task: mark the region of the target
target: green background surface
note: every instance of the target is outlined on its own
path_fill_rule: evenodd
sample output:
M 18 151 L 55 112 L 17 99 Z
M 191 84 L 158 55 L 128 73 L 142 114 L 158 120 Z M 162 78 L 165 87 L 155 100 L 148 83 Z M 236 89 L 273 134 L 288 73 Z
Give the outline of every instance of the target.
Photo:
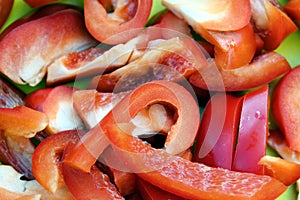
M 300 65 L 300 31 L 297 31 L 286 38 L 276 51 L 277 52 L 286 57 L 286 58 L 292 67 L 296 67 L 296 66 Z M 15 0 L 14 6 L 12 11 L 7 21 L 2 28 L 0 32 L 4 30 L 8 25 L 16 20 L 21 17 L 29 13 L 34 10 L 27 5 L 23 0 Z M 295 200 L 298 198 L 296 197 L 297 193 L 295 187 L 295 185 L 291 185 L 285 193 L 278 198 L 278 200 Z M 149 19 L 150 19 L 158 13 L 166 8 L 161 5 L 161 0 L 154 0 L 152 10 Z M 27 94 L 39 88 L 45 87 L 45 81 L 44 81 L 35 87 L 30 87 L 26 85 L 16 85 Z M 59 3 L 71 4 L 78 7 L 82 9 L 83 7 L 83 0 L 60 0 Z M 76 87 L 85 88 L 89 80 L 83 80 L 78 83 L 76 81 Z M 267 149 L 267 154 L 276 156 L 278 154 L 271 149 Z M 281 5 L 285 5 L 287 2 L 287 0 L 280 0 Z M 72 85 L 74 83 L 68 83 Z

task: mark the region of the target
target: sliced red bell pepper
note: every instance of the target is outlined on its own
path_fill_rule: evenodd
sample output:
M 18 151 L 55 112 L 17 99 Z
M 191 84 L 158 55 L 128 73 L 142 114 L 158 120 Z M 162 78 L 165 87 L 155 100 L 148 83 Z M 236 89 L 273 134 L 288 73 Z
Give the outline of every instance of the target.
M 15 0 L 4 0 L 6 1 L 1 1 L 0 4 L 1 11 L 0 14 L 0 29 L 2 26 L 5 22 L 11 11 L 14 1 Z
M 58 189 L 64 185 L 63 176 L 62 178 L 60 160 L 65 147 L 69 142 L 75 143 L 79 140 L 80 136 L 83 132 L 80 133 L 74 130 L 70 131 L 65 131 L 52 135 L 48 137 L 39 144 L 35 150 L 32 156 L 32 171 L 35 178 L 45 189 L 53 193 Z
M 279 180 L 283 183 L 288 186 L 296 182 L 300 177 L 300 164 L 283 159 L 279 157 L 275 157 L 269 156 L 266 155 L 260 159 L 259 164 L 265 166 L 265 174 L 266 174 L 275 178 Z
M 263 0 L 261 1 L 250 1 L 252 10 L 252 19 L 256 27 L 258 33 L 264 41 L 264 49 L 270 51 L 275 50 L 287 36 L 298 29 L 294 22 L 287 16 L 287 14 L 282 11 L 279 4 L 274 6 L 273 3 L 268 0 Z
M 109 44 L 118 44 L 123 43 L 136 36 L 142 29 L 146 24 L 148 17 L 149 17 L 152 5 L 152 0 L 143 0 L 121 1 L 120 5 L 121 4 L 126 2 L 126 6 L 122 5 L 119 9 L 117 6 L 112 14 L 114 16 L 110 18 L 108 13 L 102 5 L 98 0 L 84 0 L 84 15 L 87 29 L 96 39 L 102 42 Z
M 195 73 L 190 76 L 189 81 L 194 85 L 198 87 L 203 89 L 207 89 L 211 91 L 217 91 L 215 90 L 224 91 L 236 91 L 245 90 L 257 87 L 269 82 L 278 77 L 286 73 L 292 69 L 289 64 L 285 58 L 279 54 L 274 52 L 268 52 L 255 57 L 251 63 L 241 67 L 240 68 L 223 70 L 224 69 L 218 69 L 214 63 L 211 63 L 211 66 L 202 69 Z
M 31 93 L 24 98 L 24 101 L 26 106 L 41 112 L 43 112 L 44 108 L 44 103 L 49 94 L 53 89 L 54 88 L 45 88 L 37 90 L 36 91 Z
M 25 106 L 16 106 L 18 107 L 10 108 L 0 108 L 0 123 L 1 125 L 0 130 L 9 135 L 20 136 L 29 138 L 34 136 L 37 132 L 44 130 L 47 127 L 48 123 L 48 119 L 45 113 L 34 110 Z
M 256 44 L 254 31 L 252 27 L 249 22 L 249 24 L 242 28 L 238 30 L 225 32 L 218 31 L 214 31 L 202 29 L 200 33 L 202 37 L 215 46 L 214 49 L 214 55 L 216 63 L 220 68 L 225 69 L 231 69 L 238 68 L 249 63 L 253 58 L 256 51 Z
M 240 118 L 242 101 L 242 97 L 235 97 L 229 94 L 218 93 L 212 97 L 206 106 L 202 118 L 198 135 L 196 146 L 193 157 L 193 161 L 199 162 L 205 164 L 209 166 L 226 168 L 227 169 L 231 169 L 234 154 L 235 146 L 238 130 L 238 126 Z
M 300 65 L 291 71 L 285 76 L 279 82 L 274 91 L 272 99 L 272 111 L 274 118 L 283 134 L 284 134 L 288 145 L 291 149 L 296 151 L 300 151 L 300 123 L 299 125 L 300 119 L 299 113 L 300 111 L 299 103 L 300 95 L 299 97 L 300 75 Z
M 176 110 L 176 116 L 178 115 L 177 121 L 173 126 L 166 139 L 165 146 L 166 151 L 171 154 L 178 154 L 183 152 L 189 148 L 193 143 L 196 136 L 199 125 L 200 117 L 199 110 L 194 98 L 185 88 L 175 83 L 167 81 L 155 81 L 147 83 L 140 86 L 138 90 L 131 93 L 117 105 L 121 104 L 117 109 L 113 109 L 99 124 L 87 133 L 70 153 L 68 153 L 63 161 L 74 167 L 82 170 L 88 172 L 97 159 L 98 157 L 109 144 L 109 143 L 103 133 L 103 129 L 107 124 L 128 122 L 142 109 L 154 103 L 168 102 L 170 107 Z M 115 113 L 123 113 L 122 118 L 118 114 L 119 118 L 115 118 Z M 129 108 L 130 113 L 124 111 Z M 127 101 L 130 97 L 132 103 Z M 133 99 L 138 99 L 138 101 L 133 101 Z
M 112 145 L 116 147 L 118 157 L 135 171 L 139 177 L 171 193 L 190 199 L 201 199 L 204 197 L 208 199 L 274 199 L 280 195 L 287 187 L 277 180 L 269 176 L 259 175 L 251 173 L 245 173 L 232 171 L 220 168 L 209 167 L 202 164 L 189 161 L 180 157 L 167 154 L 162 150 L 154 149 L 139 139 L 131 136 L 126 132 L 124 132 L 117 124 L 107 125 L 105 133 Z
M 258 164 L 259 160 L 266 154 L 266 145 L 268 133 L 269 99 L 269 90 L 267 85 L 261 88 L 250 92 L 245 95 L 243 102 L 239 126 L 239 130 L 237 142 L 232 168 L 233 170 L 245 172 L 250 172 L 258 174 L 263 174 L 264 170 L 263 166 Z
M 80 170 L 72 168 L 72 167 L 65 163 L 62 163 L 62 170 L 63 178 L 65 182 L 67 187 L 75 199 L 86 200 L 96 199 L 101 200 L 124 200 L 123 196 L 119 192 L 115 186 L 111 183 L 109 177 L 105 174 L 104 174 L 94 165 L 91 167 L 90 172 L 84 172 Z M 68 153 L 70 148 L 69 147 L 73 144 L 69 144 L 65 149 L 64 153 Z
M 188 78 L 192 74 L 198 70 L 206 67 L 207 63 L 205 56 L 201 47 L 193 39 L 186 37 L 176 37 L 165 41 L 164 41 L 152 47 L 149 47 L 141 57 L 134 61 L 110 73 L 94 77 L 89 84 L 89 88 L 97 88 L 98 91 L 107 92 L 116 92 L 132 90 L 141 84 L 153 80 L 167 80 L 177 82 L 183 81 L 183 78 Z M 161 29 L 155 28 L 147 29 L 146 36 L 152 37 L 156 31 L 161 31 Z M 173 34 L 177 32 L 168 32 L 162 31 L 161 34 Z
M 297 21 L 300 21 L 300 0 L 291 0 L 283 7 L 285 12 L 293 19 Z
M 235 172 L 220 168 L 214 168 L 206 166 L 202 164 L 192 162 L 177 156 L 171 156 L 168 152 L 178 151 L 179 148 L 186 149 L 193 141 L 198 128 L 199 116 L 197 105 L 193 103 L 193 99 L 188 92 L 177 84 L 166 81 L 154 81 L 142 85 L 136 89 L 116 106 L 100 123 L 103 133 L 117 154 L 116 158 L 126 165 L 140 177 L 153 184 L 167 191 L 186 198 L 195 199 L 207 198 L 212 199 L 267 199 L 265 198 L 273 199 L 280 195 L 286 188 L 282 183 L 271 177 L 247 173 Z M 165 147 L 166 150 L 152 148 L 139 139 L 131 136 L 129 132 L 124 132 L 124 124 L 130 124 L 130 120 L 134 116 L 142 109 L 147 106 L 159 102 L 177 110 L 177 121 L 168 137 Z M 95 137 L 100 133 L 89 135 L 89 139 L 95 141 Z M 82 153 L 73 148 L 74 152 Z M 97 145 L 90 141 L 90 144 Z M 123 125 L 121 129 L 119 125 Z

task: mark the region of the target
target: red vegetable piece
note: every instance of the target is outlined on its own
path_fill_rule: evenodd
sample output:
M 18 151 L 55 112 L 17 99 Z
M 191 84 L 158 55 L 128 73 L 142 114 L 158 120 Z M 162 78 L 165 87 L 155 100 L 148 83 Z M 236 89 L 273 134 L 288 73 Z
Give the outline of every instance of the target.
M 83 172 L 80 170 L 75 169 L 65 163 L 62 163 L 62 171 L 63 177 L 67 187 L 75 199 L 86 200 L 94 199 L 105 200 L 116 200 L 120 199 L 125 200 L 120 194 L 116 188 L 110 181 L 108 176 L 100 171 L 95 165 L 91 167 L 90 172 Z M 67 154 L 70 147 L 68 145 L 65 150 L 65 154 Z
M 254 59 L 251 63 L 236 69 L 231 69 L 225 70 L 221 69 L 217 69 L 214 63 L 212 63 L 207 67 L 191 75 L 189 81 L 194 85 L 200 88 L 205 89 L 212 91 L 216 90 L 223 91 L 224 89 L 227 91 L 238 91 L 245 90 L 257 87 L 269 82 L 278 77 L 288 72 L 291 68 L 289 64 L 285 58 L 279 54 L 274 52 L 267 52 L 269 53 L 262 54 L 254 58 Z
M 291 0 L 283 7 L 285 12 L 293 19 L 297 21 L 300 21 L 300 0 Z
M 91 168 L 95 163 L 102 152 L 106 149 L 109 144 L 109 143 L 106 138 L 102 131 L 102 129 L 98 122 L 98 124 L 88 131 L 88 133 L 84 135 L 78 143 L 77 143 L 72 150 L 70 146 L 70 151 L 69 153 L 65 155 L 63 162 L 74 168 L 84 172 L 90 172 Z
M 49 120 L 49 124 L 46 129 L 47 133 L 54 134 L 61 131 L 68 130 L 84 130 L 84 124 L 78 115 L 73 107 L 73 103 L 72 100 L 73 94 L 77 89 L 71 86 L 62 85 L 56 87 L 51 90 L 44 102 L 43 107 L 43 111 L 47 116 Z
M 298 29 L 294 22 L 280 9 L 280 5 L 274 5 L 268 0 L 263 0 L 261 1 L 251 1 L 252 13 L 252 18 L 258 31 L 258 32 L 264 41 L 264 49 L 271 51 L 276 49 L 287 36 Z
M 242 107 L 241 116 L 239 126 L 239 131 L 237 143 L 232 168 L 233 170 L 245 172 L 250 172 L 258 174 L 263 174 L 264 167 L 258 164 L 259 160 L 266 154 L 266 145 L 268 133 L 268 120 L 269 98 L 269 93 L 268 86 L 265 86 L 257 90 L 249 92 L 245 95 Z
M 15 28 L 27 22 L 46 16 L 53 14 L 56 12 L 69 8 L 71 7 L 66 5 L 60 4 L 54 4 L 44 7 L 43 7 L 35 11 L 34 11 L 23 17 L 18 19 L 8 26 L 0 35 L 0 41 L 11 31 Z
M 208 199 L 274 199 L 280 195 L 287 187 L 277 180 L 269 176 L 259 175 L 251 173 L 245 173 L 232 171 L 220 168 L 209 167 L 199 163 L 191 162 L 180 157 L 167 154 L 162 150 L 154 149 L 139 139 L 131 136 L 125 132 L 116 124 L 112 125 L 106 127 L 105 134 L 111 143 L 116 149 L 117 154 L 122 161 L 127 163 L 137 174 L 141 178 L 152 184 L 157 186 L 169 192 L 188 199 L 201 199 L 204 197 Z
M 48 120 L 47 116 L 43 113 L 32 109 L 25 106 L 16 106 L 18 107 L 10 108 L 0 108 L 0 130 L 9 135 L 20 136 L 29 138 L 34 136 L 37 132 L 44 130 L 48 124 Z
M 20 84 L 27 84 L 34 86 L 40 82 L 46 73 L 46 68 L 49 63 L 58 56 L 84 48 L 95 45 L 97 42 L 89 35 L 84 26 L 83 16 L 77 11 L 73 9 L 66 9 L 39 18 L 34 20 L 28 21 L 18 26 L 9 32 L 0 42 L 0 71 L 14 82 Z M 20 48 L 15 48 L 17 46 Z
M 265 156 L 260 159 L 259 164 L 264 165 L 266 170 L 265 169 L 265 174 L 266 174 L 273 177 L 277 179 L 283 183 L 288 186 L 296 182 L 300 177 L 300 164 L 298 164 L 294 162 L 288 161 L 279 157 Z
M 253 58 L 256 51 L 256 44 L 254 32 L 252 27 L 249 23 L 248 25 L 239 30 L 229 32 L 207 31 L 213 37 L 216 42 L 211 44 L 215 45 L 214 53 L 216 64 L 220 67 L 224 69 L 232 69 L 240 67 L 249 63 Z
M 235 97 L 229 94 L 218 93 L 212 97 L 206 106 L 203 115 L 198 134 L 198 137 L 194 154 L 193 161 L 199 162 L 205 164 L 209 166 L 226 168 L 227 169 L 231 169 L 234 154 L 235 146 L 238 130 L 238 126 L 241 112 L 242 98 Z
M 109 44 L 117 44 L 124 43 L 136 36 L 140 32 L 145 25 L 150 14 L 151 9 L 152 5 L 152 0 L 142 0 L 122 1 L 118 1 L 114 11 L 109 17 L 106 10 L 98 0 L 84 0 L 84 9 L 86 26 L 88 30 L 91 34 L 95 38 L 101 42 Z
M 109 111 L 122 99 L 130 92 L 112 93 L 101 93 L 96 91 L 98 90 L 78 90 L 73 93 L 73 104 L 74 108 L 80 117 L 85 123 L 89 128 L 93 128 L 98 122 L 102 120 Z
M 69 142 L 76 143 L 79 139 L 81 134 L 85 133 L 74 130 L 71 131 L 64 131 L 48 137 L 39 144 L 35 150 L 32 156 L 32 171 L 35 178 L 44 188 L 54 194 L 56 190 L 65 185 L 62 175 L 61 168 L 61 157 L 66 146 Z
M 113 175 L 114 182 L 119 191 L 122 196 L 126 196 L 132 194 L 136 191 L 137 183 L 137 178 L 135 174 L 121 171 L 111 168 L 110 169 Z
M 54 88 L 44 88 L 40 89 L 31 93 L 24 98 L 24 102 L 27 107 L 34 109 L 38 111 L 43 112 L 44 110 L 44 103 L 49 94 L 52 90 Z
M 89 88 L 97 88 L 98 91 L 105 92 L 116 92 L 132 90 L 143 83 L 153 80 L 167 80 L 177 82 L 183 81 L 183 78 L 187 78 L 198 70 L 206 67 L 207 63 L 204 53 L 197 43 L 192 38 L 176 37 L 162 42 L 146 50 L 146 52 L 138 59 L 110 73 L 94 77 L 89 84 Z M 167 34 L 176 32 L 162 32 Z M 143 76 L 140 76 L 142 72 Z
M 171 154 L 176 154 L 186 151 L 193 143 L 198 129 L 200 117 L 199 114 L 198 107 L 192 95 L 183 87 L 175 83 L 167 81 L 152 81 L 142 85 L 128 95 L 118 104 L 118 109 L 113 109 L 99 124 L 89 131 L 69 154 L 65 157 L 64 161 L 73 167 L 78 168 L 84 171 L 89 171 L 91 167 L 102 152 L 109 144 L 109 143 L 103 133 L 103 127 L 113 123 L 129 122 L 129 119 L 134 117 L 137 113 L 151 104 L 155 103 L 166 102 L 173 108 L 175 109 L 178 116 L 177 121 L 172 127 L 166 139 L 165 146 L 166 151 Z M 115 113 L 124 113 L 120 118 L 115 118 Z M 129 109 L 129 113 L 123 111 L 125 109 Z
M 143 199 L 148 200 L 159 200 L 157 199 L 164 200 L 184 200 L 184 198 L 177 196 L 176 195 L 163 190 L 139 178 L 138 181 L 138 190 Z
M 4 131 L 0 131 L 0 162 L 3 164 L 8 164 L 14 167 L 19 173 L 23 174 L 26 178 L 30 180 L 34 178 L 31 171 L 31 156 L 34 150 L 34 147 L 30 139 L 19 136 L 15 136 L 9 135 L 4 133 Z M 1 77 L 0 78 L 0 108 L 11 108 L 25 104 L 22 99 L 24 95 L 21 91 L 15 88 Z
M 162 32 L 163 38 L 168 39 L 175 36 L 176 33 L 177 32 L 181 32 L 180 33 L 190 36 L 191 35 L 189 26 L 188 25 L 184 20 L 180 19 L 175 15 L 171 12 L 168 12 L 162 16 L 157 24 L 153 25 L 156 27 L 159 27 L 165 29 L 169 29 L 174 30 L 172 31 L 170 31 L 162 30 Z M 176 31 L 175 33 L 173 31 Z
M 1 28 L 3 24 L 4 24 L 10 13 L 14 2 L 14 0 L 1 0 L 0 3 L 0 28 Z
M 300 117 L 298 113 L 300 112 L 299 103 L 300 96 L 298 91 L 300 86 L 300 66 L 297 66 L 280 80 L 274 91 L 272 99 L 273 99 L 272 104 L 272 110 L 274 118 L 285 137 L 287 144 L 291 149 L 296 151 L 300 151 L 300 127 L 299 123 L 300 121 Z

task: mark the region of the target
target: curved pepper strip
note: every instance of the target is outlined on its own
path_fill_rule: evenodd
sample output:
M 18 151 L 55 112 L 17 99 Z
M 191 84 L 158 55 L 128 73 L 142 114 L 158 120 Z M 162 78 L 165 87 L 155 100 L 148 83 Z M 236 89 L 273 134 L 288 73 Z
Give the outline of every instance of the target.
M 123 13 L 125 9 L 119 10 L 121 17 L 126 14 L 129 20 L 122 23 L 118 21 L 109 18 L 107 13 L 105 9 L 102 5 L 98 0 L 84 0 L 84 9 L 86 26 L 89 32 L 98 40 L 105 43 L 110 44 L 118 44 L 123 43 L 127 41 L 137 35 L 142 29 L 145 25 L 150 14 L 152 5 L 152 0 L 136 0 L 129 4 L 133 4 L 136 3 L 135 8 L 130 8 L 132 5 L 128 5 L 127 12 L 129 13 Z M 129 15 L 134 14 L 134 17 Z M 118 8 L 114 11 L 118 10 Z M 135 12 L 136 13 L 130 13 Z
M 103 131 L 106 126 L 110 124 L 121 123 L 127 123 L 144 108 L 155 103 L 163 102 L 164 105 L 167 105 L 176 110 L 177 121 L 175 125 L 174 124 L 166 139 L 165 146 L 166 153 L 167 152 L 174 155 L 183 152 L 192 146 L 198 130 L 200 119 L 200 115 L 198 107 L 193 96 L 183 87 L 175 83 L 167 81 L 153 81 L 142 85 L 135 90 L 126 97 L 96 126 L 87 133 L 70 153 L 66 155 L 64 162 L 78 169 L 88 172 L 99 156 L 109 144 L 109 142 L 105 136 Z
M 170 95 L 165 91 L 157 91 L 158 85 L 168 91 L 172 83 L 164 81 L 159 81 L 146 84 L 136 89 L 132 94 L 128 96 L 115 107 L 113 111 L 109 113 L 103 122 L 102 127 L 103 131 L 112 145 L 117 153 L 119 159 L 125 159 L 122 161 L 128 163 L 127 167 L 136 172 L 138 176 L 151 183 L 167 191 L 189 199 L 203 199 L 203 197 L 210 199 L 274 199 L 282 193 L 286 188 L 283 184 L 275 179 L 268 176 L 262 176 L 249 173 L 243 173 L 217 168 L 208 167 L 202 164 L 191 162 L 176 156 L 172 156 L 163 150 L 154 149 L 139 139 L 131 136 L 120 127 L 123 123 L 130 122 L 130 118 L 145 106 L 153 103 L 153 99 L 147 92 L 158 93 L 155 100 L 166 105 L 170 105 Z M 177 122 L 177 125 L 183 126 L 173 130 L 175 135 L 180 134 L 181 127 L 188 128 L 186 124 Z M 190 119 L 189 114 L 181 116 L 184 112 L 178 112 L 178 118 Z M 188 105 L 180 109 L 188 109 L 189 105 Z M 125 108 L 129 109 L 123 112 Z
M 274 199 L 282 193 L 286 188 L 286 186 L 272 177 L 231 171 L 225 169 L 209 167 L 199 163 L 192 162 L 177 156 L 172 156 L 166 152 L 180 147 L 181 141 L 183 144 L 185 140 L 194 140 L 194 135 L 186 135 L 197 131 L 199 122 L 197 118 L 199 113 L 197 112 L 198 108 L 190 104 L 191 100 L 185 100 L 189 99 L 188 92 L 178 85 L 174 83 L 166 81 L 154 81 L 144 84 L 136 89 L 116 106 L 100 123 L 103 132 L 92 135 L 90 144 L 96 146 L 95 142 L 95 138 L 104 134 L 117 154 L 117 159 L 126 164 L 128 168 L 136 173 L 141 178 L 167 191 L 186 198 L 193 199 L 232 199 Z M 130 124 L 130 120 L 141 110 L 147 106 L 158 102 L 172 107 L 177 108 L 178 119 L 171 132 L 168 137 L 167 141 L 166 150 L 152 148 L 139 139 L 131 136 L 128 132 L 124 132 L 125 129 L 121 129 L 119 125 Z M 184 104 L 179 104 L 180 101 L 185 101 Z M 186 141 L 186 144 L 191 144 Z
M 161 150 L 154 149 L 140 140 L 134 137 L 132 137 L 122 130 L 115 124 L 109 126 L 107 126 L 105 133 L 111 143 L 117 147 L 120 152 L 119 157 L 124 159 L 132 170 L 146 170 L 136 174 L 141 178 L 169 192 L 188 199 L 208 199 L 212 200 L 227 199 L 267 199 L 271 200 L 275 199 L 286 190 L 286 186 L 276 179 L 269 176 L 259 175 L 251 173 L 244 173 L 232 171 L 220 168 L 209 167 L 200 163 L 192 162 L 177 156 L 173 156 L 166 154 Z M 141 168 L 141 157 L 148 157 L 150 162 L 142 162 L 144 169 Z M 154 157 L 158 154 L 164 157 Z M 165 163 L 161 162 L 164 158 Z
M 223 69 L 215 70 L 215 65 L 212 61 L 210 66 L 200 70 L 200 73 L 196 72 L 190 76 L 189 81 L 194 85 L 202 89 L 207 89 L 215 91 L 225 90 L 228 91 L 238 91 L 245 90 L 260 86 L 267 83 L 284 74 L 290 71 L 291 67 L 285 58 L 279 54 L 275 52 L 268 52 L 255 57 L 251 63 L 235 69 L 231 69 L 225 70 Z M 219 76 L 221 76 L 223 81 L 219 81 Z

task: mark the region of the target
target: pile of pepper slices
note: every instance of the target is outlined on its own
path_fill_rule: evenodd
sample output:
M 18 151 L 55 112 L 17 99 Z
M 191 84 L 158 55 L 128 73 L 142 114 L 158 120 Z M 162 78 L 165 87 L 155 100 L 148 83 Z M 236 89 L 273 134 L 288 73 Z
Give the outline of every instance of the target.
M 32 12 L 5 26 L 0 36 L 0 106 L 0 141 L 0 174 L 7 174 L 7 178 L 0 182 L 1 199 L 166 199 L 276 199 L 300 178 L 300 159 L 298 155 L 300 134 L 299 100 L 300 68 L 289 63 L 286 57 L 275 52 L 286 38 L 297 31 L 300 18 L 300 0 L 291 0 L 283 5 L 275 1 L 261 0 L 204 1 L 162 0 L 161 11 L 153 15 L 153 10 L 161 1 L 143 0 L 124 1 L 92 0 L 72 3 L 49 0 L 25 0 L 24 2 Z M 0 25 L 4 24 L 13 6 L 14 0 L 0 2 Z M 266 154 L 266 150 L 271 146 L 278 154 L 275 158 Z M 29 91 L 25 95 L 17 87 Z

